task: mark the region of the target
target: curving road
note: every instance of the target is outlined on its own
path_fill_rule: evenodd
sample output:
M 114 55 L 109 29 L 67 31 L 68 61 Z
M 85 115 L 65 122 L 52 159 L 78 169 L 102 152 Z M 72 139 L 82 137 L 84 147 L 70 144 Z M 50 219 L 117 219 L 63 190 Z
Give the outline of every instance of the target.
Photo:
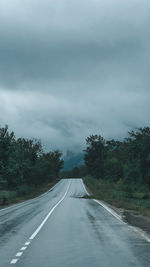
M 37 198 L 0 210 L 0 267 L 5 267 L 13 265 L 17 267 L 85 267 L 133 267 L 150 267 L 150 243 L 145 240 L 139 233 L 134 231 L 126 224 L 122 222 L 112 215 L 102 206 L 90 199 L 86 199 L 82 198 L 86 193 L 81 179 L 63 179 L 54 188 L 45 194 Z

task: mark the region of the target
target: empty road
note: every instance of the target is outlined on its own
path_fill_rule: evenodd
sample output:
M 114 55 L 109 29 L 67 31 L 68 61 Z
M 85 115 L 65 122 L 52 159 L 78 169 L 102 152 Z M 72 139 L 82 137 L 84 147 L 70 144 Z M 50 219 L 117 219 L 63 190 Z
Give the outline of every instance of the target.
M 81 179 L 63 179 L 53 189 L 40 197 L 0 210 L 0 267 L 14 266 L 19 267 L 111 267 L 150 267 L 150 243 L 145 240 L 139 233 L 134 231 L 126 224 L 116 218 L 103 207 L 91 199 L 84 199 L 83 197 L 86 193 Z

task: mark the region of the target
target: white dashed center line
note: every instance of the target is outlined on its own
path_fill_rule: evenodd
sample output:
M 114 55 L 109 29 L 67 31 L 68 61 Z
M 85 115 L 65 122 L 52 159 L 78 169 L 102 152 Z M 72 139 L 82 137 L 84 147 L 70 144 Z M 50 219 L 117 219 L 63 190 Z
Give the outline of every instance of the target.
M 25 246 L 27 246 L 31 243 L 29 242 L 27 242 L 26 241 Z
M 18 260 L 19 259 L 14 259 L 9 263 L 12 264 L 16 264 Z
M 40 231 L 48 219 L 54 211 L 62 201 L 63 201 L 67 194 L 70 186 L 71 182 L 70 182 L 64 195 L 57 203 L 50 211 L 48 214 L 39 226 L 35 231 L 30 237 L 24 245 L 16 255 L 16 257 L 21 257 L 23 253 L 27 248 L 27 246 L 29 246 L 31 242 Z M 10 264 L 16 264 L 18 260 L 18 259 L 15 258 L 11 260 Z
M 23 251 L 26 250 L 27 247 L 23 247 L 19 250 Z
M 18 252 L 16 255 L 16 257 L 20 257 L 23 253 L 24 252 Z

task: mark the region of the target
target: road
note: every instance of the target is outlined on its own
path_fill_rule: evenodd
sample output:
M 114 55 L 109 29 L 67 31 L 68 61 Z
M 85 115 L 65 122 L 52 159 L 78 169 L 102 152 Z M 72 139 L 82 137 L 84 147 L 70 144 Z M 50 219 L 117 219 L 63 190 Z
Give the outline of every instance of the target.
M 0 210 L 0 267 L 5 267 L 14 265 L 17 267 L 76 267 L 125 267 L 133 266 L 140 267 L 150 267 L 150 243 L 145 240 L 139 233 L 134 231 L 126 224 L 122 222 L 112 215 L 103 207 L 91 199 L 82 198 L 85 194 L 85 190 L 81 179 L 63 179 L 53 189 L 40 197 L 27 201 L 23 203 L 14 205 L 6 209 Z

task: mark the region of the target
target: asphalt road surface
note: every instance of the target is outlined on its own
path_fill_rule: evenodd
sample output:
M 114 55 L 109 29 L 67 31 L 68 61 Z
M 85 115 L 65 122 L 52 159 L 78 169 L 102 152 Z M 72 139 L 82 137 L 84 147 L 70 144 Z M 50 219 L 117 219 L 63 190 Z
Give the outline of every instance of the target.
M 49 192 L 37 198 L 0 210 L 0 267 L 12 266 L 13 265 L 20 267 L 128 267 L 132 266 L 141 267 L 150 267 L 150 243 L 145 240 L 138 232 L 134 231 L 126 224 L 116 218 L 103 207 L 91 199 L 84 199 L 83 197 L 86 193 L 81 179 L 63 179 Z

